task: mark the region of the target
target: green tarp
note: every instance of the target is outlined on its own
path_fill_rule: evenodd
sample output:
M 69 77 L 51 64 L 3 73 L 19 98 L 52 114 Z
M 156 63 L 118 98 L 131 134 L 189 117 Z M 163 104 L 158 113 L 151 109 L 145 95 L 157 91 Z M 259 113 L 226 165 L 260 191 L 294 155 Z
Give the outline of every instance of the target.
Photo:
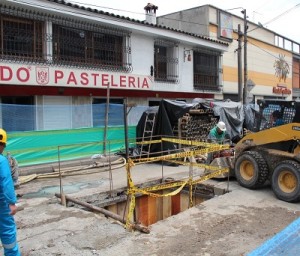
M 88 128 L 65 130 L 37 131 L 23 132 L 14 132 L 8 133 L 8 143 L 4 155 L 8 152 L 17 159 L 20 167 L 24 166 L 47 163 L 56 162 L 60 159 L 61 161 L 78 159 L 79 158 L 90 157 L 96 154 L 103 154 L 104 146 L 103 140 L 104 136 L 104 127 L 98 128 Z M 107 129 L 106 153 L 112 152 L 116 152 L 121 149 L 125 149 L 125 141 L 124 126 L 114 126 Z M 128 141 L 135 141 L 136 133 L 136 127 L 132 126 L 128 128 Z

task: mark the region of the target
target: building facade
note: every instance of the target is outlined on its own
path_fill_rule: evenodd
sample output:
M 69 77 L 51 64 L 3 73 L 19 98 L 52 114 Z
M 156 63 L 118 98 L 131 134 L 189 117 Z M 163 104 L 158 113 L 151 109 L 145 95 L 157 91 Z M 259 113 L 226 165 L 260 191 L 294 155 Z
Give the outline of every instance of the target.
M 0 126 L 12 116 L 2 117 L 3 109 L 11 104 L 22 106 L 21 116 L 28 118 L 26 122 L 19 122 L 15 126 L 25 125 L 21 130 L 35 130 L 62 129 L 99 126 L 97 104 L 106 103 L 108 98 L 110 103 L 122 104 L 126 97 L 129 103 L 147 106 L 157 105 L 163 99 L 183 100 L 189 103 L 195 98 L 224 99 L 240 100 L 241 90 L 246 90 L 247 102 L 254 102 L 258 99 L 264 98 L 297 99 L 300 95 L 299 72 L 300 64 L 299 44 L 251 22 L 247 22 L 247 41 L 243 42 L 245 34 L 243 28 L 246 20 L 209 5 L 202 6 L 159 17 L 156 17 L 157 6 L 149 4 L 145 7 L 145 22 L 57 0 L 33 0 L 29 2 L 7 0 L 0 3 L 0 103 L 2 107 L 0 114 Z M 242 68 L 238 66 L 238 52 L 243 59 L 245 42 L 247 42 L 247 77 Z M 278 69 L 276 65 L 285 66 L 286 70 Z M 239 41 L 243 44 L 239 52 Z M 50 106 L 58 106 L 56 110 Z
M 123 99 L 127 98 L 130 103 L 141 105 L 155 105 L 162 99 L 177 99 L 189 101 L 195 98 L 214 98 L 215 94 L 222 94 L 223 79 L 222 68 L 222 57 L 228 47 L 228 43 L 220 40 L 216 40 L 163 26 L 155 25 L 157 6 L 145 6 L 145 12 L 147 19 L 143 22 L 105 12 L 68 3 L 64 1 L 52 0 L 45 1 L 34 0 L 29 3 L 8 0 L 0 3 L 0 36 L 1 40 L 0 49 L 0 87 L 2 104 L 15 104 L 37 106 L 26 113 L 32 120 L 32 125 L 36 130 L 60 127 L 58 123 L 65 124 L 63 128 L 78 128 L 78 121 L 70 120 L 75 116 L 74 111 L 67 107 L 62 108 L 58 111 L 45 111 L 45 107 L 51 105 L 68 106 L 86 105 L 90 106 L 106 102 L 108 96 L 111 103 L 123 103 Z M 82 125 L 93 126 L 93 106 L 84 110 Z M 194 71 L 195 60 L 191 59 L 190 48 L 194 49 L 193 58 L 197 60 L 198 70 Z M 56 125 L 50 127 L 48 120 L 58 120 Z M 197 83 L 193 82 L 195 75 Z
M 239 41 L 241 41 L 241 54 L 242 62 L 245 62 L 244 48 L 246 47 L 246 77 L 243 66 L 240 72 L 242 76 L 242 87 L 246 83 L 247 101 L 255 102 L 257 99 L 268 98 L 291 100 L 299 97 L 299 69 L 300 43 L 296 42 L 265 28 L 261 24 L 257 24 L 247 21 L 246 16 L 246 10 L 241 10 L 244 14 L 244 18 L 235 15 L 210 5 L 206 5 L 162 16 L 158 18 L 158 24 L 176 29 L 181 29 L 190 33 L 195 33 L 229 43 L 228 51 L 225 52 L 223 58 L 223 98 L 230 98 L 234 100 L 238 100 L 239 86 L 239 72 L 238 63 Z M 247 39 L 243 40 L 246 33 Z

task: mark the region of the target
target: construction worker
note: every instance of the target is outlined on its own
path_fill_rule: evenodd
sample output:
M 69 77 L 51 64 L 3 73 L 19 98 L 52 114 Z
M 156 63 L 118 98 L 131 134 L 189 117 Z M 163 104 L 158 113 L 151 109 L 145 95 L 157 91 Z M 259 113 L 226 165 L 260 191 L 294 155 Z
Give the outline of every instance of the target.
M 220 121 L 219 121 L 216 126 L 211 129 L 207 137 L 209 141 L 217 143 L 223 143 L 223 142 L 225 138 L 226 130 L 226 126 L 224 122 Z
M 216 126 L 211 129 L 209 133 L 207 138 L 208 140 L 208 142 L 215 143 L 223 143 L 225 139 L 226 130 L 226 126 L 224 122 L 220 121 L 219 121 Z M 214 158 L 214 153 L 208 153 L 207 156 L 206 163 L 209 164 Z
M 271 122 L 272 126 L 276 126 L 283 125 L 284 123 L 282 116 L 282 113 L 278 110 L 276 110 L 272 113 L 271 118 Z
M 17 231 L 16 226 L 13 215 L 15 215 L 17 211 L 16 201 L 17 201 L 12 178 L 11 172 L 8 160 L 5 156 L 2 155 L 7 143 L 7 135 L 5 131 L 0 128 L 0 237 L 4 251 L 4 256 L 21 256 L 19 249 L 17 241 Z
M 19 170 L 18 163 L 15 157 L 14 157 L 9 153 L 11 152 L 7 152 L 7 158 L 9 162 L 9 164 L 11 168 L 11 173 L 15 189 L 18 188 L 19 188 L 20 185 L 18 180 L 19 176 Z

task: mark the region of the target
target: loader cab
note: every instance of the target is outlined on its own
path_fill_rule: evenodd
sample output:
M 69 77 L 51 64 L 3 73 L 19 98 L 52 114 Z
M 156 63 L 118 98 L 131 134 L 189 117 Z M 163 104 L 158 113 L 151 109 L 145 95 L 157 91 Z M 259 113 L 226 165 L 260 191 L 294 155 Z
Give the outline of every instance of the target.
M 287 124 L 294 122 L 300 122 L 300 103 L 294 101 L 272 100 L 258 100 L 257 103 L 259 107 L 259 112 L 254 120 L 255 124 L 256 131 L 264 130 L 270 128 L 280 125 Z
M 296 122 L 300 122 L 300 103 L 295 101 L 271 100 L 258 100 L 257 102 L 259 109 L 254 119 L 253 132 L 257 132 L 287 124 Z M 294 140 L 282 141 L 278 142 L 276 138 L 276 133 L 272 132 L 267 134 L 271 141 L 273 136 L 275 142 L 264 145 L 265 148 L 285 151 L 286 152 L 295 153 L 296 148 L 300 150 L 298 142 Z M 282 132 L 290 132 L 288 131 L 282 130 Z M 278 118 L 281 118 L 279 123 Z

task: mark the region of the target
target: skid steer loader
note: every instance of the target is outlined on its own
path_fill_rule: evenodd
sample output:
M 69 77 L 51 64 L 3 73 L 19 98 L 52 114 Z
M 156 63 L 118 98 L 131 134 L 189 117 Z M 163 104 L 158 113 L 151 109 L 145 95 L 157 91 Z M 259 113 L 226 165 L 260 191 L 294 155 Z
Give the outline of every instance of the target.
M 278 199 L 288 202 L 300 202 L 300 103 L 293 101 L 262 100 L 258 102 L 259 110 L 256 114 L 255 121 L 253 130 L 242 138 L 235 146 L 234 167 L 234 174 L 239 184 L 244 187 L 251 189 L 257 189 L 269 181 L 273 191 Z M 275 111 L 281 115 L 284 124 L 276 126 L 271 115 Z

